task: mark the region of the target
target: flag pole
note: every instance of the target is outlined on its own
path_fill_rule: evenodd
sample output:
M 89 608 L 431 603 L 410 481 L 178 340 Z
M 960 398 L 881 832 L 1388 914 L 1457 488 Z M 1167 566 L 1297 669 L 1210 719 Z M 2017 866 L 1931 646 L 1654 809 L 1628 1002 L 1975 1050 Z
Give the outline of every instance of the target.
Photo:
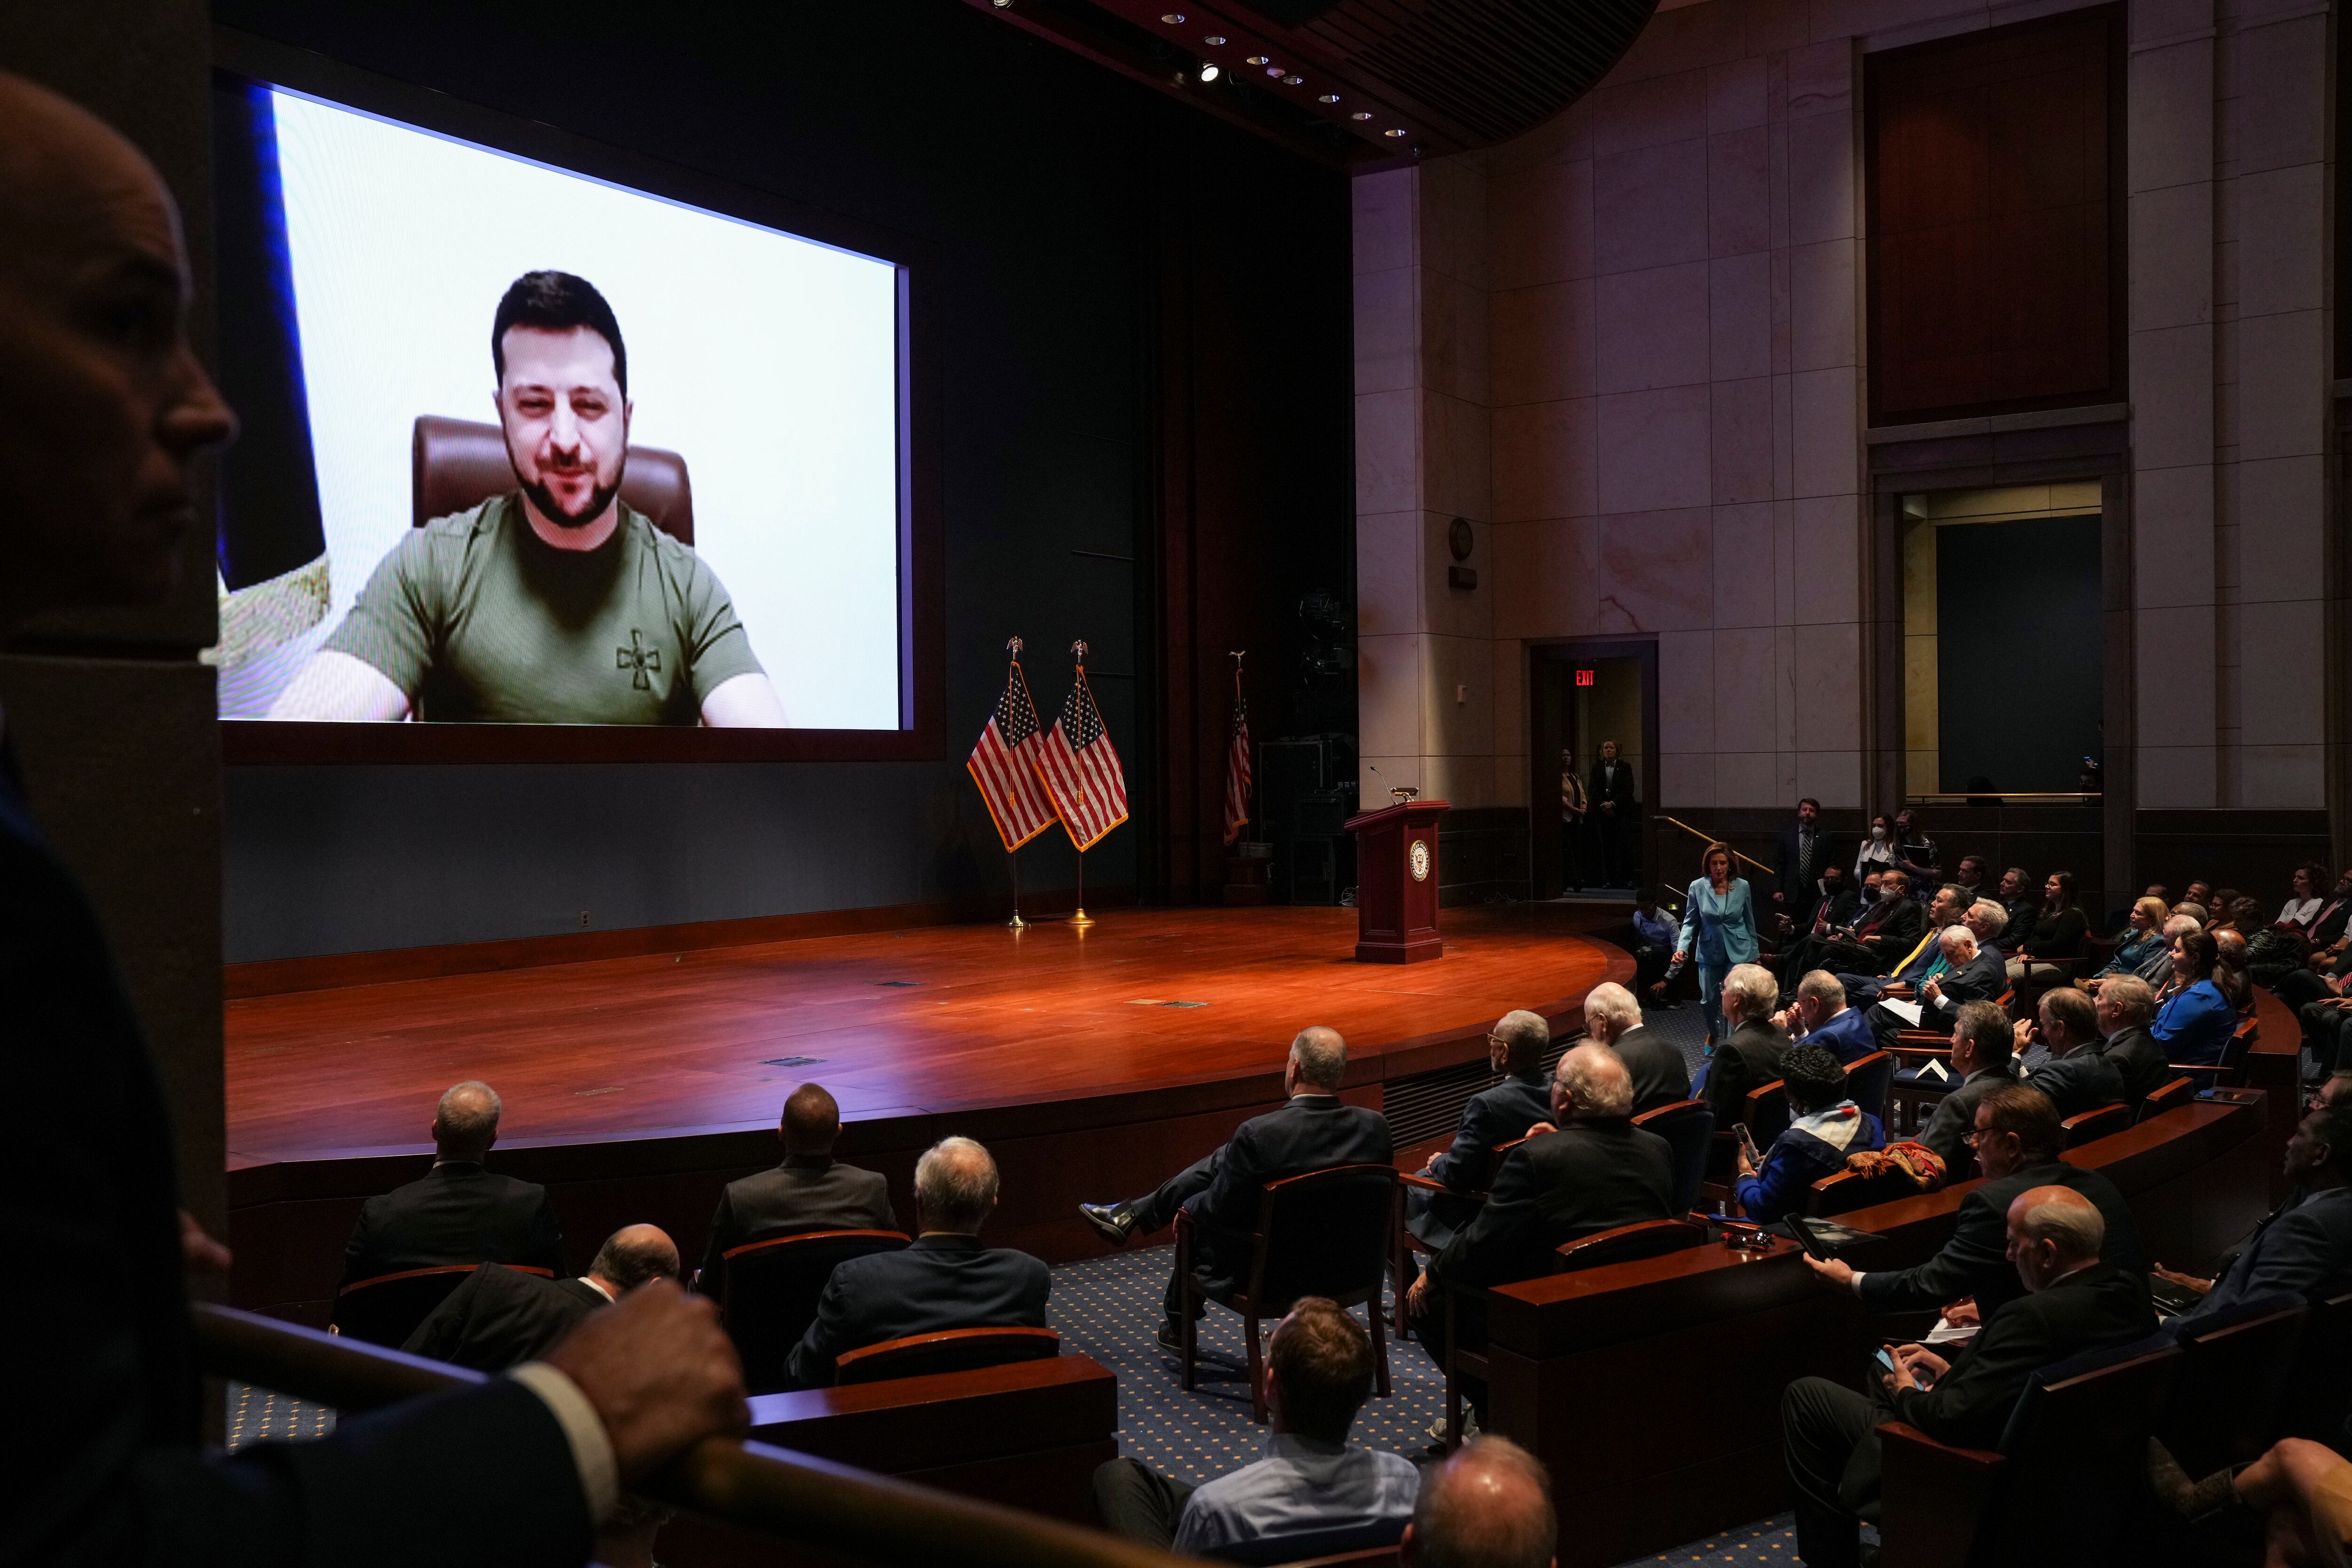
M 1085 910 L 1083 891 L 1085 850 L 1082 847 L 1077 852 L 1077 887 L 1076 908 L 1067 923 L 1076 930 L 1083 931 L 1097 923 Z M 1080 685 L 1084 683 L 1084 659 L 1087 652 L 1087 646 L 1084 640 L 1079 640 L 1073 643 L 1072 651 L 1076 660 L 1076 679 Z
M 1023 919 L 1018 907 L 1019 887 L 1017 849 L 1008 847 L 1007 858 L 1012 887 L 1012 912 L 1005 928 L 1016 931 L 1024 930 L 1029 923 Z M 1014 667 L 1018 668 L 1020 655 L 1024 645 L 1023 637 L 1016 635 L 1009 638 L 1006 646 Z

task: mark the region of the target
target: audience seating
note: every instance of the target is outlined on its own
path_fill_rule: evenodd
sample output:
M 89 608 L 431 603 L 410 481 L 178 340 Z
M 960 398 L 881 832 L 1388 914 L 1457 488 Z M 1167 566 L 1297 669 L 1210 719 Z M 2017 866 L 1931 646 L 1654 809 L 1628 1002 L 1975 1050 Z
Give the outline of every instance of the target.
M 333 1331 L 350 1337 L 395 1348 L 403 1344 L 424 1321 L 479 1264 L 456 1264 L 398 1271 L 355 1281 L 338 1291 L 333 1309 Z M 514 1271 L 551 1279 L 551 1270 L 540 1267 L 508 1264 Z
M 2277 1418 L 2311 1312 L 2300 1298 L 2282 1297 L 2248 1303 L 2214 1320 L 2183 1326 L 2176 1335 L 2183 1354 L 2155 1432 L 2187 1474 L 2197 1479 L 2229 1465 L 2248 1463 L 2259 1457 L 2279 1435 Z
M 1675 1183 L 1671 1202 L 1675 1213 L 1688 1212 L 1698 1202 L 1713 1138 L 1713 1115 L 1702 1100 L 1690 1100 L 1660 1107 L 1633 1118 L 1633 1124 L 1664 1138 L 1673 1149 Z
M 1352 1568 L 1398 1562 L 1402 1523 L 1355 1527 L 1288 1535 L 1220 1547 L 1216 1560 L 1244 1564 L 1290 1564 L 1302 1563 Z
M 2134 1113 L 2128 1105 L 2118 1102 L 2075 1114 L 2063 1120 L 2061 1124 L 2063 1139 L 2063 1148 L 2071 1150 L 2099 1138 L 2126 1130 L 2134 1124 Z
M 1884 1127 L 1890 1113 L 1896 1061 L 1891 1053 L 1881 1049 L 1860 1058 L 1847 1066 L 1848 1095 L 1861 1110 L 1877 1118 Z
M 2309 1305 L 2305 1330 L 2287 1380 L 2279 1422 L 2281 1434 L 2341 1446 L 2346 1437 L 2345 1424 L 2352 1415 L 2352 1356 L 2345 1353 L 2346 1338 L 2352 1335 L 2352 1290 Z
M 1829 1218 L 1858 1209 L 1914 1195 L 1917 1190 L 1901 1170 L 1891 1169 L 1870 1176 L 1855 1171 L 1842 1171 L 1811 1183 L 1805 1211 L 1808 1217 Z
M 1790 1120 L 1784 1081 L 1776 1079 L 1749 1091 L 1743 1100 L 1741 1121 L 1748 1128 L 1759 1152 L 1769 1148 L 1773 1142 L 1789 1127 Z
M 1213 1299 L 1243 1315 L 1254 1420 L 1265 1422 L 1262 1321 L 1278 1316 L 1301 1296 L 1326 1296 L 1344 1308 L 1365 1303 L 1376 1356 L 1378 1394 L 1385 1398 L 1391 1391 L 1385 1326 L 1379 1302 L 1398 1226 L 1398 1172 L 1387 1164 L 1359 1163 L 1307 1173 L 1264 1184 L 1246 1281 L 1222 1298 L 1207 1297 L 1194 1270 L 1195 1226 L 1189 1213 L 1180 1210 L 1176 1223 L 1177 1270 L 1186 1301 L 1181 1322 L 1183 1388 L 1192 1390 L 1197 1377 L 1197 1325 L 1193 1303 Z
M 1882 1446 L 1881 1568 L 2092 1567 L 2116 1560 L 2128 1509 L 2144 1492 L 2147 1439 L 2182 1357 L 2179 1348 L 2160 1334 L 2137 1343 L 2071 1359 L 2035 1374 L 2014 1411 L 1996 1451 L 1951 1447 L 1901 1422 L 1879 1426 Z
M 956 1373 L 1013 1363 L 1053 1358 L 1062 1354 L 1060 1335 L 1053 1330 L 1029 1327 L 982 1327 L 929 1332 L 886 1342 L 844 1352 L 836 1360 L 836 1384 L 852 1384 L 899 1378 Z
M 743 1363 L 747 1389 L 755 1394 L 787 1387 L 786 1359 L 815 1318 L 819 1300 L 835 1265 L 852 1258 L 907 1247 L 910 1239 L 900 1232 L 877 1230 L 815 1231 L 748 1241 L 723 1253 L 719 1281 L 701 1280 L 700 1289 L 720 1300 L 723 1321 Z
M 2217 1064 L 2168 1063 L 2172 1072 L 2195 1079 L 2201 1087 L 2235 1087 L 2245 1082 L 2245 1063 L 2248 1053 L 2261 1038 L 2259 1021 L 2253 1016 L 2240 1021 L 2225 1048 L 2221 1061 Z
M 1394 1308 L 1391 1327 L 1401 1340 L 1410 1331 L 1404 1297 L 1415 1275 L 1414 1254 L 1416 1244 L 1426 1247 L 1411 1230 L 1406 1216 L 1405 1194 L 1401 1189 L 1396 1208 L 1397 1225 L 1392 1258 Z M 1491 1147 L 1486 1169 L 1474 1190 L 1465 1193 L 1416 1172 L 1400 1172 L 1397 1178 L 1401 1188 L 1417 1188 L 1435 1194 L 1445 1194 L 1474 1204 L 1484 1203 L 1505 1156 L 1525 1140 L 1524 1136 Z
M 2172 1079 L 2150 1092 L 2141 1102 L 2136 1121 L 2143 1121 L 2193 1100 L 2200 1087 L 2195 1079 L 2185 1076 Z
M 1658 1257 L 1706 1244 L 1709 1235 L 1706 1224 L 1689 1219 L 1669 1218 L 1619 1226 L 1562 1244 L 1555 1250 L 1554 1273 L 1564 1273 Z

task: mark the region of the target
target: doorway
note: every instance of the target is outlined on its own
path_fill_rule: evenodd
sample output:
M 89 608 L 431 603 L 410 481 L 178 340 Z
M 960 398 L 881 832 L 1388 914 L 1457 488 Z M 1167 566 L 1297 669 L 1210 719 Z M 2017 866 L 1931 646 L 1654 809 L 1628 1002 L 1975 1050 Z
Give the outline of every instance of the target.
M 1656 749 L 1655 643 L 1597 640 L 1541 645 L 1530 648 L 1531 874 L 1533 897 L 1626 900 L 1649 878 L 1643 817 L 1653 795 Z

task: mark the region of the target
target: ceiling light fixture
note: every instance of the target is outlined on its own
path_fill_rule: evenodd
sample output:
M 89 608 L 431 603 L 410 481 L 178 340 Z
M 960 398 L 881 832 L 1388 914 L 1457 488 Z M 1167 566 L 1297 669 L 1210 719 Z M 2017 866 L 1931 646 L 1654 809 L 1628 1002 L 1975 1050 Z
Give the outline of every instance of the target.
M 1161 19 L 1164 24 L 1171 26 L 1181 25 L 1186 19 L 1182 13 L 1171 13 L 1162 14 Z
M 1368 111 L 1353 111 L 1349 117 L 1352 121 L 1362 121 L 1370 120 L 1373 116 Z
M 1340 101 L 1339 95 L 1333 93 L 1328 93 L 1318 96 L 1318 101 L 1327 104 L 1335 104 Z
M 1220 68 L 1213 62 L 1203 62 L 1198 71 L 1198 79 L 1204 84 L 1215 81 L 1221 74 Z
M 1204 42 L 1211 47 L 1221 47 L 1228 41 L 1223 36 L 1213 34 L 1206 36 Z
M 1253 66 L 1264 66 L 1269 63 L 1269 57 L 1262 55 L 1255 55 L 1248 58 L 1246 63 Z
M 1286 85 L 1296 86 L 1302 85 L 1303 78 L 1295 74 L 1286 76 L 1283 79 Z

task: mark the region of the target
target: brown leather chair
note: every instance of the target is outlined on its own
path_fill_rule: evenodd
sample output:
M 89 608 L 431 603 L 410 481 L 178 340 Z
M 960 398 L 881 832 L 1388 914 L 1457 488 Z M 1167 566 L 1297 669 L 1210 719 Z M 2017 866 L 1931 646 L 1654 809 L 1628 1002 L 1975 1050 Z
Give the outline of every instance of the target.
M 2184 1076 L 2175 1078 L 2155 1089 L 2141 1101 L 2136 1121 L 2144 1121 L 2179 1107 L 2191 1103 L 2199 1091 L 2199 1085 L 2194 1079 Z
M 479 1264 L 468 1263 L 399 1270 L 358 1280 L 339 1289 L 332 1309 L 333 1331 L 341 1335 L 397 1349 Z M 552 1271 L 541 1267 L 506 1264 L 517 1272 L 551 1279 Z
M 1398 1226 L 1392 1253 L 1393 1298 L 1392 1331 L 1402 1340 L 1409 1331 L 1405 1296 L 1418 1271 L 1414 1265 L 1415 1247 L 1427 1248 L 1429 1245 L 1411 1231 L 1402 1190 L 1396 1206 Z M 1509 1151 L 1527 1140 L 1523 1137 L 1490 1147 L 1485 1168 L 1475 1189 L 1465 1194 L 1417 1172 L 1400 1172 L 1397 1180 L 1401 1189 L 1417 1188 L 1435 1194 L 1445 1194 L 1476 1205 L 1486 1202 L 1496 1175 Z
M 2133 1125 L 2133 1110 L 2128 1105 L 2118 1102 L 2065 1118 L 2061 1123 L 2063 1139 L 2063 1147 L 2070 1150 L 2107 1135 L 2127 1130 Z
M 1021 1362 L 1049 1359 L 1061 1354 L 1060 1336 L 1050 1329 L 1012 1326 L 973 1328 L 929 1332 L 881 1342 L 842 1353 L 836 1360 L 836 1384 L 845 1385 L 969 1370 Z
M 417 528 L 433 519 L 461 511 L 516 488 L 516 480 L 499 426 L 429 415 L 415 419 L 412 443 L 412 523 Z M 694 536 L 690 487 L 684 458 L 674 451 L 630 445 L 619 498 L 683 544 L 692 546 Z

